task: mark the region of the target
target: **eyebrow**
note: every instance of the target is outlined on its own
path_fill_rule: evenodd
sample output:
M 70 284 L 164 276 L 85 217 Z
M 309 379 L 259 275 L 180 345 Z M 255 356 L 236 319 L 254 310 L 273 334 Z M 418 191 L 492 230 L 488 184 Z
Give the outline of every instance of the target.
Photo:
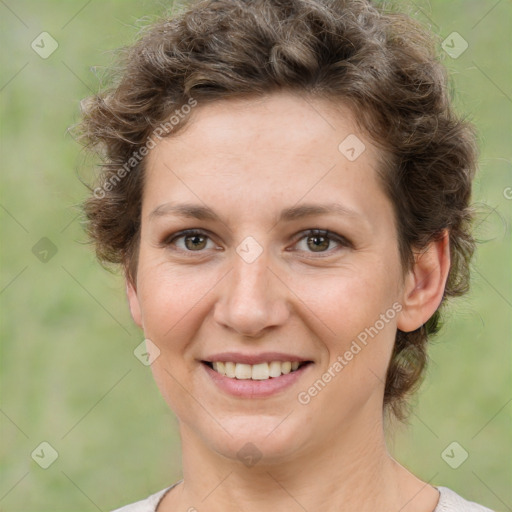
M 284 209 L 281 211 L 278 222 L 298 220 L 299 219 L 319 215 L 334 214 L 360 220 L 367 220 L 361 214 L 338 203 L 333 203 L 322 205 L 310 203 L 306 203 L 299 206 L 295 206 Z M 220 217 L 213 210 L 207 206 L 188 203 L 181 203 L 177 204 L 169 203 L 164 203 L 155 208 L 149 215 L 150 219 L 157 217 L 168 216 L 175 216 L 202 220 L 221 221 Z

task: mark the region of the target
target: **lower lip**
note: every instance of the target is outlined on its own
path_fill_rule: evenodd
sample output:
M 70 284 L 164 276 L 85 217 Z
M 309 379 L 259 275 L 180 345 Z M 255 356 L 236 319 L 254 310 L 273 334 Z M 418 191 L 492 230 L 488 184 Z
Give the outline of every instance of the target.
M 205 364 L 201 363 L 209 376 L 218 387 L 223 391 L 233 396 L 247 398 L 263 398 L 271 396 L 283 391 L 290 387 L 300 379 L 312 364 L 306 364 L 294 371 L 288 374 L 284 374 L 279 377 L 262 380 L 240 379 L 226 377 L 220 374 Z

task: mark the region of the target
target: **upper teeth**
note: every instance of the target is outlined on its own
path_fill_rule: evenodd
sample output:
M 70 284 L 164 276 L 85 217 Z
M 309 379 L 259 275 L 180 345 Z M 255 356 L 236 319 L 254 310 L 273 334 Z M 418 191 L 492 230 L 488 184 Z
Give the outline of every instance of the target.
M 299 362 L 287 362 L 273 361 L 269 363 L 266 362 L 253 365 L 230 362 L 212 362 L 213 369 L 222 375 L 232 378 L 242 379 L 265 380 L 271 377 L 278 377 L 282 374 L 287 374 L 295 370 L 299 367 Z

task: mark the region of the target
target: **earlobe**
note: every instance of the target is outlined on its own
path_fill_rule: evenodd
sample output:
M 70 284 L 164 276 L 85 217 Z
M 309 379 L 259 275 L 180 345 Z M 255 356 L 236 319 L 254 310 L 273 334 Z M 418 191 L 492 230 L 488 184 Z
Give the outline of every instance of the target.
M 450 266 L 449 232 L 445 229 L 442 236 L 430 243 L 425 250 L 415 255 L 415 262 L 413 267 L 406 276 L 402 300 L 402 309 L 398 318 L 397 328 L 405 332 L 412 332 L 428 321 L 437 309 L 442 300 Z
M 131 315 L 136 325 L 143 329 L 143 326 L 141 310 L 137 292 L 134 285 L 130 279 L 126 277 L 126 293 L 130 309 Z

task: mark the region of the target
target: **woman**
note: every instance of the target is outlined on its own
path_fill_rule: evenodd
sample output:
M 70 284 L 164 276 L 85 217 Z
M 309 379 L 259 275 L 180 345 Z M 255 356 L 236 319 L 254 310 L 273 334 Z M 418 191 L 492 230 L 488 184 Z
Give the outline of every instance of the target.
M 364 0 L 208 0 L 190 3 L 181 13 L 154 23 L 127 53 L 119 81 L 109 90 L 84 102 L 82 129 L 85 142 L 104 154 L 102 173 L 85 206 L 89 230 L 101 261 L 120 263 L 125 272 L 131 315 L 146 337 L 146 358 L 161 392 L 179 421 L 183 460 L 183 480 L 123 511 L 227 511 L 294 510 L 431 512 L 488 510 L 443 487 L 434 487 L 407 472 L 386 450 L 384 416 L 405 418 L 407 398 L 417 386 L 425 368 L 427 339 L 438 330 L 440 308 L 448 298 L 467 291 L 469 262 L 473 252 L 470 198 L 477 157 L 472 127 L 455 116 L 446 93 L 446 76 L 436 58 L 431 37 L 405 15 L 387 13 Z

